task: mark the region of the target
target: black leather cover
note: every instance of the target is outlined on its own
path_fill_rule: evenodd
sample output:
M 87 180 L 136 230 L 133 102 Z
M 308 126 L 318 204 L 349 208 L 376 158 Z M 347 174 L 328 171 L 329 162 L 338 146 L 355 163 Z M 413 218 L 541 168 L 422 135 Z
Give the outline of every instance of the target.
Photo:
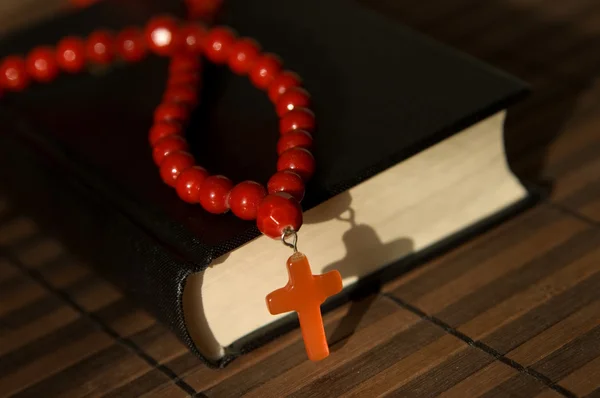
M 198 206 L 185 204 L 160 180 L 147 143 L 147 131 L 151 125 L 153 109 L 160 100 L 164 88 L 167 60 L 152 56 L 137 65 L 121 65 L 76 76 L 61 76 L 54 84 L 33 87 L 24 94 L 5 96 L 1 107 L 0 162 L 1 186 L 65 239 L 71 248 L 164 322 L 198 355 L 183 322 L 181 295 L 187 274 L 203 270 L 212 260 L 259 235 L 253 224 L 228 215 L 209 215 Z M 303 206 L 308 209 L 514 102 L 528 90 L 521 81 L 429 40 L 351 0 L 227 0 L 219 21 L 232 25 L 240 34 L 256 38 L 266 50 L 280 55 L 288 68 L 300 74 L 313 98 L 318 124 L 315 140 L 318 172 L 309 186 Z M 276 167 L 277 118 L 267 96 L 224 68 L 205 65 L 200 106 L 195 112 L 187 134 L 197 160 L 212 172 L 226 174 L 234 180 L 251 179 L 265 183 Z M 19 32 L 0 43 L 0 54 L 22 53 L 37 44 L 53 44 L 64 34 L 84 35 L 99 27 L 117 28 L 142 23 L 157 12 L 167 11 L 183 15 L 182 5 L 171 1 L 105 0 L 90 8 L 65 15 Z M 216 365 L 224 366 L 233 356 L 229 356 Z

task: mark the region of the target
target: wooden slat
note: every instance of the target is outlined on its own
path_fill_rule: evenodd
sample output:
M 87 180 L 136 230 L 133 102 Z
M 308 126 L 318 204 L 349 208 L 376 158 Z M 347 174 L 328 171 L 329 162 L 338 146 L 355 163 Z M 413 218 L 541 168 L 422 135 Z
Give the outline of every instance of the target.
M 596 303 L 587 304 L 598 298 L 596 287 L 600 278 L 596 277 L 585 281 L 564 293 L 554 297 L 546 302 L 523 315 L 516 320 L 486 336 L 482 341 L 502 353 L 508 353 L 508 356 L 525 365 L 530 363 L 530 358 L 536 358 L 536 353 L 541 356 L 550 352 L 576 336 L 577 331 L 584 332 L 598 323 Z M 533 350 L 526 354 L 524 350 Z M 510 351 L 515 347 L 517 347 L 514 351 Z
M 7 283 L 4 283 L 0 292 L 0 317 L 38 300 L 46 294 L 45 290 L 40 285 L 21 275 L 17 275 Z
M 562 316 L 557 319 L 563 319 L 548 328 L 548 323 L 542 316 L 539 320 L 540 324 L 545 325 L 546 329 L 542 333 L 533 326 L 533 333 L 529 330 L 531 324 L 524 323 L 518 326 L 521 334 L 506 332 L 501 329 L 492 336 L 496 339 L 501 338 L 506 341 L 505 346 L 518 346 L 514 350 L 510 351 L 506 356 L 520 364 L 529 367 L 577 337 L 578 333 L 584 333 L 600 323 L 600 303 L 597 299 L 597 293 L 592 296 L 597 300 L 567 317 Z M 516 370 L 498 362 L 494 362 L 471 375 L 465 380 L 446 392 L 445 397 L 459 397 L 466 393 L 469 397 L 476 392 L 484 393 L 519 375 Z M 570 390 L 573 384 L 559 383 Z M 567 302 L 566 306 L 570 307 L 572 303 Z M 499 345 L 497 339 L 493 346 Z M 507 351 L 500 347 L 499 351 Z M 557 303 L 562 301 L 557 299 Z M 576 380 L 578 376 L 574 376 Z
M 57 373 L 35 384 L 15 395 L 17 397 L 55 396 L 61 394 L 72 397 L 88 395 L 99 396 L 122 386 L 151 371 L 151 367 L 138 356 L 121 345 L 112 343 L 112 345 L 102 346 L 100 351 L 93 350 L 94 354 L 86 357 Z M 75 379 L 79 380 L 79 383 L 71 383 Z
M 19 271 L 18 270 L 15 266 L 11 265 L 9 261 L 5 259 L 0 257 L 0 291 L 3 291 L 2 286 L 3 282 L 9 280 L 17 275 L 19 275 Z
M 416 349 L 406 357 L 402 356 L 385 358 L 384 366 L 379 367 L 377 374 L 366 380 L 362 379 L 361 383 L 350 390 L 349 395 L 357 397 L 364 396 L 379 396 L 383 394 L 396 394 L 400 397 L 417 391 L 424 386 L 421 376 L 428 378 L 432 377 L 441 370 L 446 372 L 444 376 L 447 385 L 438 385 L 430 389 L 430 393 L 438 393 L 453 385 L 455 378 L 460 380 L 460 375 L 452 374 L 453 362 L 469 362 L 470 369 L 477 369 L 494 359 L 480 350 L 472 349 L 462 341 L 453 336 L 445 334 L 438 339 L 428 344 L 424 344 Z M 355 378 L 351 376 L 351 380 L 345 380 L 351 387 L 354 382 Z M 347 390 L 344 385 L 343 390 Z
M 14 253 L 23 265 L 30 268 L 39 268 L 48 263 L 66 254 L 67 252 L 63 245 L 58 241 L 51 237 L 38 235 L 39 238 L 31 241 L 15 250 Z
M 574 371 L 579 369 L 589 362 L 600 356 L 600 326 L 600 324 L 593 329 L 582 334 L 551 354 L 532 365 L 531 367 L 545 374 L 550 378 L 557 381 L 565 377 Z
M 600 284 L 600 240 L 600 231 L 594 228 L 585 228 L 581 230 L 574 229 L 572 237 L 553 247 L 536 245 L 536 256 L 532 260 L 522 257 L 508 261 L 493 257 L 491 262 L 482 262 L 486 268 L 485 272 L 477 272 L 478 264 L 470 271 L 462 274 L 455 280 L 445 278 L 443 286 L 422 297 L 413 300 L 426 311 L 474 339 L 480 340 L 501 354 L 508 352 L 526 342 L 535 342 L 535 336 L 554 324 L 558 325 L 566 317 L 562 324 L 554 328 L 555 345 L 566 344 L 572 336 L 559 331 L 568 330 L 586 334 L 586 326 L 593 327 L 599 322 L 597 317 L 588 318 L 599 308 L 593 304 L 581 310 L 587 315 L 583 325 L 580 314 L 567 319 L 573 312 L 598 298 L 597 288 Z M 519 389 L 524 380 L 522 375 L 518 374 L 489 391 L 499 391 Z M 560 377 L 549 373 L 549 366 L 531 363 L 531 367 L 555 382 L 566 374 L 559 373 Z M 512 354 L 520 364 L 526 366 L 530 364 L 522 353 L 527 344 Z M 403 291 L 408 291 L 413 281 L 399 287 L 395 292 L 401 299 Z M 565 371 L 572 371 L 581 364 L 574 360 Z M 549 339 L 541 340 L 551 352 L 553 347 Z M 478 279 L 487 278 L 491 275 L 493 280 L 477 284 Z M 462 279 L 468 284 L 464 287 L 454 281 Z M 504 253 L 510 252 L 511 247 L 506 247 Z M 476 282 L 477 289 L 469 289 Z M 569 323 L 578 326 L 569 328 Z M 535 235 L 528 241 L 533 243 Z M 452 298 L 458 296 L 458 301 Z
M 265 347 L 256 354 L 242 359 L 224 372 L 213 371 L 209 372 L 193 372 L 185 379 L 193 386 L 200 390 L 206 391 L 209 396 L 221 396 L 225 394 L 246 394 L 269 381 L 273 382 L 275 387 L 290 391 L 303 387 L 305 383 L 325 377 L 331 376 L 333 371 L 342 367 L 352 367 L 352 361 L 369 350 L 388 344 L 401 335 L 411 334 L 407 331 L 412 326 L 424 332 L 414 340 L 416 345 L 419 338 L 426 339 L 429 334 L 441 333 L 422 322 L 417 325 L 417 317 L 402 310 L 389 300 L 384 298 L 376 299 L 367 298 L 368 305 L 363 315 L 352 311 L 350 305 L 340 308 L 325 316 L 326 330 L 330 336 L 332 355 L 319 368 L 306 359 L 305 349 L 298 330 L 287 334 L 284 338 L 269 347 Z M 294 375 L 291 379 L 287 377 L 290 373 Z M 281 382 L 287 379 L 287 384 Z M 260 389 L 256 392 L 260 395 Z
M 179 398 L 190 397 L 190 394 L 183 390 L 178 386 L 172 382 L 167 382 L 159 387 L 140 396 L 140 398 L 168 397 L 171 398 Z
M 0 244 L 5 246 L 14 245 L 24 240 L 33 236 L 36 236 L 39 231 L 37 225 L 29 218 L 21 216 L 17 218 L 11 218 L 7 220 L 3 218 L 0 227 Z
M 484 394 L 493 389 L 502 383 L 518 374 L 517 370 L 500 362 L 494 362 L 479 370 L 473 372 L 462 380 L 447 389 L 440 394 L 440 397 L 449 398 L 454 398 L 473 397 Z
M 163 373 L 156 369 L 154 369 L 117 388 L 113 388 L 112 391 L 104 395 L 104 398 L 137 397 L 145 396 L 146 394 L 150 394 L 154 396 L 160 396 L 159 390 L 166 388 L 171 384 L 175 389 L 174 393 L 178 391 L 182 393 L 181 389 L 169 381 L 171 380 Z M 163 396 L 171 398 L 172 394 L 162 395 Z
M 50 352 L 44 355 L 36 355 L 29 363 L 2 374 L 2 378 L 0 378 L 0 390 L 7 394 L 14 394 L 40 382 L 56 374 L 101 350 L 111 346 L 113 342 L 109 336 L 91 327 L 84 332 L 74 335 L 65 335 L 66 340 L 54 345 L 49 348 Z
M 365 325 L 358 328 L 354 334 L 343 339 L 332 345 L 333 353 L 326 366 L 316 366 L 312 363 L 305 361 L 290 369 L 273 377 L 267 382 L 247 393 L 248 397 L 260 397 L 272 391 L 280 391 L 286 395 L 296 392 L 304 388 L 313 381 L 329 377 L 334 370 L 341 369 L 347 366 L 361 356 L 378 346 L 388 341 L 392 335 L 406 332 L 411 328 L 421 328 L 419 318 L 406 311 L 400 311 L 396 308 L 391 308 L 393 312 L 379 319 L 371 319 L 365 320 Z
M 546 388 L 543 384 L 527 375 L 522 373 L 518 373 L 508 381 L 501 384 L 481 395 L 478 397 L 485 398 L 497 398 L 515 396 L 529 397 L 544 393 Z
M 23 271 L 15 276 L 24 282 L 19 286 L 20 296 L 11 295 L 6 299 L 14 309 L 0 317 L 3 328 L 0 343 L 0 391 L 20 396 L 53 396 L 65 392 L 68 396 L 99 395 L 123 388 L 127 390 L 139 380 L 135 389 L 141 393 L 149 392 L 171 382 L 164 372 L 150 384 L 146 376 L 153 372 L 153 366 L 132 347 L 115 339 L 114 333 L 124 340 L 157 322 L 153 318 L 140 316 L 143 312 L 131 305 L 113 286 L 70 259 L 64 250 L 56 251 L 60 245 L 34 245 L 41 252 L 31 256 L 23 253 L 30 253 L 37 249 L 17 250 L 15 257 Z M 78 306 L 74 307 L 63 297 L 58 297 L 35 281 L 35 275 L 28 275 L 28 268 L 35 268 L 44 278 L 46 283 Z M 43 295 L 37 298 L 29 293 L 31 289 L 22 289 L 23 283 L 40 289 Z M 29 242 L 52 242 L 52 240 L 36 238 Z M 92 313 L 93 320 L 81 314 L 80 310 Z M 79 381 L 66 389 L 66 385 L 75 379 Z M 94 320 L 103 322 L 105 326 L 95 324 Z M 52 255 L 43 252 L 47 247 Z M 104 327 L 112 332 L 105 334 Z M 23 245 L 17 244 L 18 249 L 23 249 Z M 57 254 L 60 261 L 55 265 Z
M 153 323 L 148 323 L 146 328 L 142 330 L 134 336 L 132 336 L 131 340 L 160 364 L 165 364 L 189 352 L 182 342 L 177 339 L 166 327 L 156 322 L 144 313 L 144 319 L 151 320 Z M 132 319 L 132 323 L 141 324 L 137 315 Z M 197 359 L 197 365 L 200 365 L 200 361 Z
M 559 380 L 569 374 L 575 369 L 579 369 L 584 365 L 600 355 L 600 345 L 597 344 L 600 334 L 600 326 L 597 327 L 543 359 L 535 363 L 530 367 L 543 373 L 553 380 Z M 524 383 L 528 383 L 525 377 L 521 373 L 506 381 L 495 388 L 494 392 L 500 391 L 504 393 L 520 391 L 527 391 L 527 396 L 531 395 L 538 392 L 533 386 L 525 387 Z
M 559 384 L 572 391 L 579 396 L 585 396 L 592 393 L 597 389 L 600 388 L 600 356 L 594 360 L 589 362 L 560 381 Z

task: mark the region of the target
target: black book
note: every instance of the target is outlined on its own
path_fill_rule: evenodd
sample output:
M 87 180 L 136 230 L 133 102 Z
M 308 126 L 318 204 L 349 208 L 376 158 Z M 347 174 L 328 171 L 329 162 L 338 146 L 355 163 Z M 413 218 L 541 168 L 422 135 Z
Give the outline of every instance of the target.
M 346 300 L 357 288 L 373 286 L 417 264 L 531 203 L 532 195 L 511 172 L 506 160 L 503 127 L 507 108 L 527 93 L 527 87 L 517 79 L 425 37 L 351 0 L 227 0 L 218 22 L 232 26 L 242 36 L 254 37 L 266 51 L 281 55 L 285 68 L 298 72 L 311 95 L 318 122 L 314 153 L 319 168 L 303 200 L 304 222 L 299 234 L 299 249 L 308 256 L 315 274 L 338 268 L 344 280 L 345 291 L 325 304 L 324 311 Z M 269 315 L 264 296 L 288 282 L 285 261 L 292 252 L 280 242 L 261 236 L 252 222 L 241 221 L 232 215 L 209 215 L 197 205 L 185 204 L 160 178 L 146 139 L 154 110 L 162 96 L 169 61 L 152 55 L 139 64 L 122 64 L 73 76 L 62 76 L 50 85 L 35 85 L 22 94 L 6 95 L 1 106 L 0 166 L 1 188 L 65 241 L 70 248 L 171 328 L 192 351 L 212 365 L 223 366 L 236 356 L 297 325 L 295 313 L 279 316 Z M 228 175 L 233 181 L 252 180 L 265 184 L 276 167 L 277 117 L 265 93 L 223 67 L 204 66 L 200 101 L 186 133 L 194 155 L 211 173 Z M 150 16 L 167 11 L 183 16 L 183 6 L 169 2 L 105 0 L 92 7 L 28 27 L 0 43 L 1 55 L 22 54 L 37 44 L 53 44 L 66 33 L 84 36 L 100 26 L 111 29 L 143 24 Z

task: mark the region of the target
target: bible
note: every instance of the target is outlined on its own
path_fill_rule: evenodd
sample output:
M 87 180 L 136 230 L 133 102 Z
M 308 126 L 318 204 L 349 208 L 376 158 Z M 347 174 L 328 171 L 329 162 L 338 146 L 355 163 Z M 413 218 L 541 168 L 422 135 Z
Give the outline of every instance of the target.
M 536 198 L 512 172 L 506 158 L 504 123 L 509 107 L 527 94 L 527 86 L 517 79 L 432 40 L 354 2 L 342 0 L 228 1 L 217 22 L 232 26 L 240 35 L 258 38 L 265 50 L 282 56 L 287 67 L 302 76 L 318 118 L 314 149 L 319 169 L 305 192 L 303 225 L 299 233 L 298 249 L 309 257 L 314 274 L 339 269 L 344 291 L 324 304 L 324 312 L 346 300 L 352 291 L 390 278 L 526 207 Z M 224 366 L 239 355 L 298 325 L 296 313 L 269 314 L 264 297 L 287 282 L 286 258 L 292 254 L 289 247 L 259 234 L 254 225 L 229 215 L 210 215 L 196 205 L 184 203 L 161 181 L 146 140 L 154 108 L 160 101 L 168 66 L 166 60 L 151 56 L 136 65 L 121 65 L 74 76 L 62 76 L 51 85 L 33 87 L 27 93 L 7 96 L 0 110 L 4 134 L 0 135 L 0 172 L 2 188 L 84 260 L 173 330 L 192 351 L 212 366 Z M 235 181 L 250 179 L 264 184 L 276 165 L 277 118 L 266 95 L 224 68 L 205 64 L 199 104 L 185 133 L 194 155 L 210 172 L 227 175 Z M 120 28 L 142 23 L 158 12 L 178 12 L 177 6 L 167 2 L 132 0 L 127 7 L 115 7 L 117 0 L 107 0 L 85 9 L 28 27 L 0 43 L 3 54 L 23 52 L 42 38 L 51 44 L 65 33 L 86 36 L 96 27 Z

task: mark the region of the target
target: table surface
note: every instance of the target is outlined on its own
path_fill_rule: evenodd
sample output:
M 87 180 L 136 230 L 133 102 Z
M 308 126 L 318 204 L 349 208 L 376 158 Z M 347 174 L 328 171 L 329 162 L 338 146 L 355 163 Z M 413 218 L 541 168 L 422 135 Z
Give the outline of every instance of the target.
M 535 94 L 510 112 L 506 137 L 519 137 L 509 145 L 509 157 L 516 173 L 532 182 L 553 188 L 551 196 L 541 204 L 384 286 L 379 293 L 341 307 L 324 316 L 333 351 L 329 359 L 317 364 L 306 361 L 300 333 L 296 330 L 241 358 L 222 371 L 206 368 L 156 320 L 135 306 L 83 264 L 75 261 L 61 245 L 0 196 L 0 396 L 148 396 L 175 397 L 192 395 L 213 397 L 256 396 L 336 396 L 343 395 L 448 396 L 600 397 L 600 90 L 595 79 L 600 66 L 600 3 L 595 0 L 554 1 L 550 0 L 451 0 L 421 1 L 363 0 L 367 4 L 424 33 L 531 82 Z

